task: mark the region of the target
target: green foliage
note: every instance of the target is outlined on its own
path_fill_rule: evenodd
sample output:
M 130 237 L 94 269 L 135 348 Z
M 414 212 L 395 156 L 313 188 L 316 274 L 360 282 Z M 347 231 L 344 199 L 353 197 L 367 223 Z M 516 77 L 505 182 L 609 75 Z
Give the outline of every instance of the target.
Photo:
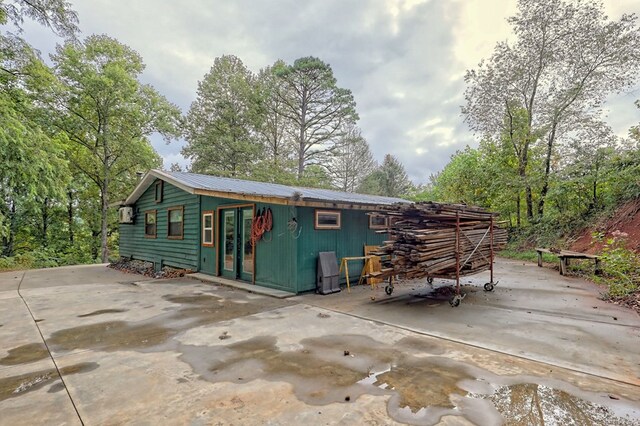
M 531 249 L 527 249 L 523 250 L 511 244 L 506 248 L 498 253 L 497 252 L 498 256 L 510 259 L 517 260 L 527 261 L 532 262 L 537 262 L 538 256 L 537 252 Z M 557 256 L 547 253 L 543 253 L 543 262 L 550 263 L 558 263 L 558 260 Z
M 344 136 L 346 130 L 358 120 L 355 101 L 350 90 L 338 87 L 331 67 L 320 59 L 313 57 L 305 57 L 295 60 L 291 66 L 279 61 L 273 68 L 273 72 L 279 79 L 280 83 L 277 87 L 276 95 L 281 103 L 279 111 L 280 116 L 289 122 L 297 161 L 297 170 L 298 178 L 302 178 L 307 165 L 323 163 L 339 146 L 340 139 Z
M 0 2 L 0 24 L 10 23 L 15 26 L 21 29 L 25 18 L 30 19 L 42 25 L 50 28 L 59 35 L 67 37 L 73 37 L 79 30 L 77 26 L 78 20 L 77 14 L 71 8 L 70 3 L 64 0 L 12 0 Z
M 598 281 L 608 286 L 608 291 L 607 296 L 613 298 L 623 297 L 640 289 L 640 256 L 633 251 L 626 248 L 625 244 L 626 234 L 616 231 L 611 238 L 606 239 L 601 255 L 602 257 L 603 275 L 594 277 Z M 601 240 L 603 235 L 596 235 L 596 240 Z
M 539 220 L 550 206 L 562 212 L 565 203 L 573 201 L 564 191 L 565 187 L 553 186 L 559 179 L 557 172 L 566 166 L 566 148 L 578 134 L 581 145 L 588 145 L 590 137 L 584 137 L 586 127 L 603 128 L 601 107 L 608 95 L 634 86 L 640 73 L 640 33 L 635 15 L 624 15 L 618 20 L 610 21 L 598 0 L 573 1 L 557 0 L 519 0 L 517 13 L 508 19 L 515 36 L 513 40 L 498 43 L 492 55 L 464 76 L 467 84 L 463 114 L 473 130 L 480 132 L 486 139 L 500 140 L 508 143 L 516 160 L 517 184 L 523 187 L 527 220 L 531 222 Z M 592 211 L 602 199 L 598 196 L 599 182 L 598 149 L 586 149 L 580 152 L 588 154 L 590 164 L 585 179 L 575 179 L 575 185 L 585 184 L 591 179 L 596 195 L 591 197 Z
M 358 189 L 358 192 L 391 197 L 401 197 L 409 193 L 413 190 L 413 186 L 407 175 L 403 165 L 393 155 L 386 154 L 383 163 L 376 169 L 363 179 Z
M 106 262 L 108 258 L 108 233 L 115 214 L 108 209 L 110 199 L 123 199 L 137 182 L 135 173 L 161 164 L 159 157 L 151 146 L 148 136 L 155 132 L 159 133 L 168 141 L 179 136 L 180 111 L 150 86 L 141 84 L 138 79 L 144 67 L 140 54 L 108 36 L 89 36 L 83 44 L 69 43 L 57 47 L 56 53 L 52 58 L 58 83 L 49 94 L 49 107 L 61 112 L 50 116 L 51 125 L 63 132 L 69 140 L 67 154 L 76 172 L 86 178 L 83 191 L 94 191 L 91 196 L 99 198 L 100 227 L 91 229 L 94 235 L 100 236 L 102 261 Z
M 255 139 L 255 129 L 260 127 L 263 120 L 261 101 L 254 77 L 238 57 L 228 55 L 216 58 L 211 69 L 198 84 L 197 99 L 192 105 L 187 116 L 186 144 L 181 153 L 192 160 L 191 170 L 195 172 L 234 177 L 250 177 L 263 151 L 263 146 Z

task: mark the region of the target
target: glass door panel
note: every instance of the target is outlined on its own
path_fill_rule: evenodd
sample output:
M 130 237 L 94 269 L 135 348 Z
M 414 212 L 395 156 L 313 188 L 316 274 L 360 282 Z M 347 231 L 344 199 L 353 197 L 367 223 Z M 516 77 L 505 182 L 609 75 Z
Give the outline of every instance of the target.
M 229 211 L 224 211 L 223 227 L 224 231 L 223 271 L 234 272 L 235 270 L 235 253 L 236 241 L 235 218 L 235 213 L 234 209 Z
M 241 270 L 243 274 L 242 279 L 245 280 L 252 280 L 252 276 L 254 267 L 254 249 L 251 242 L 251 238 L 253 218 L 253 209 L 242 209 L 242 249 L 241 258 L 242 268 Z

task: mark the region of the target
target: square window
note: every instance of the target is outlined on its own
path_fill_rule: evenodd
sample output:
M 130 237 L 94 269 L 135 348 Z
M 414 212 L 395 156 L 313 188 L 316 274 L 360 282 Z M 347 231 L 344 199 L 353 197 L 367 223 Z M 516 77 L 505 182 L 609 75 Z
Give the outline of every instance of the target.
M 157 227 L 156 226 L 156 212 L 157 211 L 154 210 L 145 212 L 145 225 L 144 229 L 146 238 L 156 238 Z
M 179 207 L 175 207 L 168 209 L 168 238 L 175 239 L 183 239 L 183 206 Z
M 202 218 L 202 246 L 214 246 L 214 214 L 211 210 L 203 213 Z
M 388 226 L 388 221 L 387 217 L 373 214 L 369 214 L 369 229 L 386 229 Z
M 341 229 L 341 211 L 321 210 L 315 210 L 315 229 Z
M 156 182 L 155 187 L 155 202 L 157 203 L 161 203 L 163 199 L 163 181 L 160 180 Z

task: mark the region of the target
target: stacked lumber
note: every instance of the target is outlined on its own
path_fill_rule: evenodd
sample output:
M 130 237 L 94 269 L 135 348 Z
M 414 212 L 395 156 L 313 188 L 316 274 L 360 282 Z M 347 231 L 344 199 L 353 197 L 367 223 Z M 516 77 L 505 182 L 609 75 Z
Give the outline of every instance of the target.
M 400 275 L 406 278 L 438 277 L 456 278 L 457 257 L 460 265 L 460 276 L 476 274 L 490 268 L 492 256 L 491 229 L 493 223 L 493 251 L 503 248 L 507 241 L 507 231 L 495 225 L 498 215 L 481 208 L 457 204 L 445 204 L 430 202 L 411 204 L 398 204 L 383 207 L 383 211 L 379 213 L 389 218 L 390 230 L 380 232 L 389 233 L 392 239 L 383 243 L 375 253 L 381 256 L 390 256 L 391 264 L 385 271 L 387 275 Z

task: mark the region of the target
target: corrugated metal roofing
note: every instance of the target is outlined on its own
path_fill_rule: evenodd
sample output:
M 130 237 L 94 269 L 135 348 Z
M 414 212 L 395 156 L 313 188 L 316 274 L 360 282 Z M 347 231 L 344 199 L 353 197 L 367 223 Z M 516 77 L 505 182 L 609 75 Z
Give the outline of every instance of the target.
M 323 189 L 288 186 L 272 183 L 259 182 L 191 173 L 181 172 L 163 172 L 162 175 L 169 176 L 181 184 L 195 189 L 216 191 L 237 194 L 284 198 L 290 199 L 294 197 L 304 200 L 346 203 L 353 204 L 386 205 L 400 202 L 405 203 L 409 201 L 403 199 L 345 192 Z

